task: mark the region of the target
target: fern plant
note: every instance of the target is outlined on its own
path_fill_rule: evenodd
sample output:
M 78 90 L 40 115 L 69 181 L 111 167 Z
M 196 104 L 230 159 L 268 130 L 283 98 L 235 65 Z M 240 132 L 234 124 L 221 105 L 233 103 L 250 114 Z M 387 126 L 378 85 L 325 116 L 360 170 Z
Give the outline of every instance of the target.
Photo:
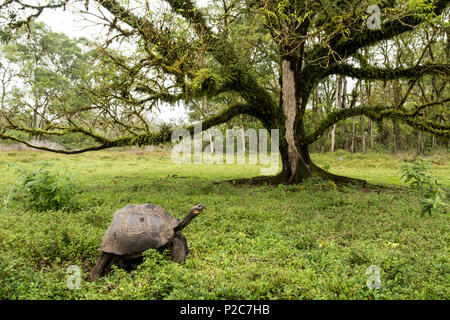
M 79 192 L 78 186 L 74 181 L 73 176 L 65 174 L 53 169 L 51 164 L 44 160 L 38 162 L 30 169 L 15 165 L 10 165 L 10 167 L 14 167 L 19 176 L 17 180 L 19 184 L 17 187 L 18 191 L 24 192 L 28 206 L 39 211 L 75 209 L 75 203 L 72 198 Z

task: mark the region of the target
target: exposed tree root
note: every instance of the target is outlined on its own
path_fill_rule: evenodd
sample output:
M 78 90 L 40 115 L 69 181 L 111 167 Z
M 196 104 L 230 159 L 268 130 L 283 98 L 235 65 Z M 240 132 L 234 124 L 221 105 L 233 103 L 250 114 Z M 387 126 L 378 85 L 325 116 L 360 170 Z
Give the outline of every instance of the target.
M 360 179 L 347 177 L 345 176 L 336 175 L 326 171 L 313 163 L 312 164 L 311 162 L 310 167 L 314 174 L 323 178 L 324 179 L 333 181 L 335 184 L 340 185 L 345 185 L 350 184 L 366 186 L 368 185 L 367 181 Z
M 290 184 L 294 184 L 288 181 L 290 176 L 287 171 L 283 171 L 277 175 L 273 176 L 259 176 L 250 178 L 238 179 L 227 180 L 227 182 L 237 185 L 262 185 L 266 184 L 269 185 Z M 370 185 L 364 180 L 342 176 L 336 175 L 328 172 L 312 163 L 310 163 L 309 166 L 310 170 L 314 173 L 312 177 L 320 177 L 326 180 L 332 181 L 337 185 L 341 186 L 350 184 L 357 185 L 365 186 L 366 187 Z
M 237 185 L 263 185 L 265 184 L 272 185 L 287 184 L 287 181 L 289 177 L 288 173 L 285 171 L 281 171 L 278 175 L 272 176 L 259 176 L 250 178 L 236 179 L 227 180 L 226 182 Z

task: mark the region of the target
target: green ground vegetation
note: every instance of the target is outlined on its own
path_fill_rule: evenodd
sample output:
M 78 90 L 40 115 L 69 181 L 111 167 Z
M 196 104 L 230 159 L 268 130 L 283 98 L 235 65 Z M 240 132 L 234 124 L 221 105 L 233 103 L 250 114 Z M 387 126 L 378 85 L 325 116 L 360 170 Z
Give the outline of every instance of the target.
M 300 185 L 271 187 L 233 186 L 223 180 L 259 175 L 259 167 L 255 165 L 178 165 L 172 163 L 169 152 L 109 151 L 70 156 L 30 151 L 0 151 L 0 298 L 5 299 L 444 299 L 450 298 L 449 277 L 449 229 L 448 206 L 437 214 L 421 216 L 418 194 L 400 179 L 401 162 L 409 157 L 378 154 L 352 154 L 340 151 L 333 154 L 313 154 L 313 161 L 334 173 L 365 179 L 372 183 L 384 183 L 386 187 L 337 187 L 332 183 L 315 179 Z M 153 250 L 146 251 L 143 263 L 130 272 L 114 265 L 106 276 L 93 283 L 87 281 L 87 276 L 99 255 L 98 247 L 115 211 L 132 203 L 137 204 L 147 203 L 160 204 L 177 218 L 184 217 L 191 205 L 205 203 L 207 208 L 184 232 L 192 251 L 184 265 L 172 262 L 168 253 L 161 254 Z M 42 159 L 52 165 L 51 170 L 71 179 L 78 188 L 77 194 L 71 195 L 71 205 L 54 210 L 40 210 L 31 204 L 30 196 L 20 189 L 17 170 L 11 164 L 32 170 Z M 431 162 L 430 173 L 441 182 L 448 195 L 450 170 L 449 154 L 444 151 L 427 158 Z M 67 268 L 72 265 L 80 266 L 82 272 L 80 289 L 69 290 Z M 365 271 L 374 264 L 381 269 L 381 289 L 369 289 L 366 284 L 369 276 Z

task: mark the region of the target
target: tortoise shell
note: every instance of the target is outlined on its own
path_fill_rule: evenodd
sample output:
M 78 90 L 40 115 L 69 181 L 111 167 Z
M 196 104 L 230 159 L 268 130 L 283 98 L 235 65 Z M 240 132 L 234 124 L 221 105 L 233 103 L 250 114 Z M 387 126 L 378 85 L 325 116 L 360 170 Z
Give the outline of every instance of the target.
M 179 224 L 179 220 L 173 217 L 162 207 L 158 205 L 145 204 L 143 205 L 130 205 L 115 212 L 111 223 L 103 238 L 100 248 L 101 251 L 118 255 L 123 255 L 127 256 L 141 253 L 152 248 L 159 248 L 166 245 L 174 235 L 174 228 Z

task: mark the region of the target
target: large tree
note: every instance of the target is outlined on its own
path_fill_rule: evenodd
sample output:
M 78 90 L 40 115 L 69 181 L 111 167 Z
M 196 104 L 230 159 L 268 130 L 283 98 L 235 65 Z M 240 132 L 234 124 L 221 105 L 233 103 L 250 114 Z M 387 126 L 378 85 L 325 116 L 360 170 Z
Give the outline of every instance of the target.
M 90 111 L 111 115 L 106 121 L 123 128 L 124 135 L 113 137 L 101 128 L 83 125 L 87 106 L 78 113 L 72 111 L 67 119 L 62 118 L 49 126 L 45 133 L 49 135 L 59 135 L 71 132 L 79 132 L 94 138 L 96 145 L 77 150 L 49 150 L 68 154 L 128 145 L 149 145 L 170 142 L 172 129 L 165 126 L 159 131 L 151 130 L 144 115 L 158 103 L 188 102 L 205 97 L 209 99 L 229 92 L 240 96 L 238 102 L 203 121 L 203 131 L 241 115 L 247 115 L 258 119 L 266 129 L 280 129 L 280 151 L 283 169 L 277 176 L 251 178 L 250 183 L 298 183 L 309 177 L 317 175 L 339 182 L 350 182 L 356 180 L 331 174 L 316 166 L 311 159 L 308 147 L 340 122 L 352 117 L 364 115 L 377 122 L 387 119 L 405 122 L 416 129 L 447 137 L 450 133 L 449 123 L 426 118 L 423 111 L 436 105 L 445 106 L 450 100 L 446 95 L 421 105 L 407 103 L 411 88 L 393 105 L 356 103 L 360 101 L 354 93 L 348 108 L 336 108 L 312 126 L 307 120 L 311 98 L 318 83 L 328 78 L 352 77 L 359 80 L 388 82 L 406 78 L 412 88 L 422 76 L 441 74 L 445 79 L 449 71 L 449 63 L 425 62 L 421 57 L 408 66 L 382 67 L 372 64 L 365 54 L 380 42 L 411 33 L 425 25 L 441 28 L 445 38 L 445 24 L 439 16 L 447 14 L 448 0 L 385 0 L 378 3 L 382 13 L 382 22 L 379 28 L 368 27 L 367 22 L 371 15 L 366 12 L 372 1 L 358 0 L 329 1 L 305 0 L 258 1 L 246 0 L 229 0 L 215 1 L 207 8 L 201 8 L 194 0 L 168 0 L 158 9 L 151 0 L 124 1 L 114 0 L 82 1 L 87 8 L 82 12 L 86 16 L 94 16 L 109 28 L 109 34 L 102 48 L 98 50 L 98 58 L 113 71 L 104 73 L 85 88 L 98 100 Z M 5 0 L 0 7 L 4 21 L 0 24 L 9 28 L 19 28 L 41 14 L 43 10 L 66 6 L 77 1 L 63 0 L 47 1 Z M 124 41 L 131 44 L 116 51 L 108 47 L 115 41 Z M 119 119 L 117 114 L 130 113 L 134 120 L 130 122 Z M 30 128 L 9 126 L 9 130 L 34 130 Z M 19 140 L 4 133 L 0 133 L 1 138 Z M 193 133 L 193 126 L 186 128 Z

